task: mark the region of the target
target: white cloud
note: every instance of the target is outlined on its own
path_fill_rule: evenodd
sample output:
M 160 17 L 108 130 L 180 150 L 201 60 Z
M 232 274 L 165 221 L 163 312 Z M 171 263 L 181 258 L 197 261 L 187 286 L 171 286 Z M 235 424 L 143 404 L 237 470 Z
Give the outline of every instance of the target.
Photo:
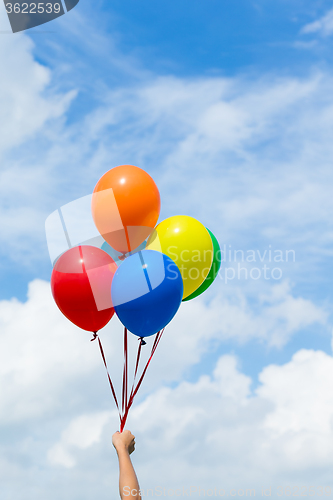
M 305 34 L 314 33 L 318 33 L 323 36 L 330 36 L 333 32 L 333 9 L 331 9 L 323 16 L 319 19 L 306 25 L 302 28 L 301 33 Z
M 101 107 L 86 117 L 86 126 L 76 139 L 80 145 L 85 143 L 84 156 L 89 158 L 89 164 L 79 155 L 76 160 L 81 170 L 84 164 L 87 175 L 81 178 L 92 188 L 99 176 L 114 165 L 129 162 L 146 168 L 154 177 L 161 191 L 163 206 L 162 218 L 178 213 L 192 214 L 214 230 L 222 243 L 242 244 L 245 249 L 271 243 L 277 247 L 287 247 L 302 252 L 305 244 L 312 250 L 311 267 L 315 265 L 316 258 L 332 241 L 329 215 L 333 209 L 331 193 L 332 173 L 330 165 L 333 154 L 329 131 L 333 120 L 333 104 L 330 91 L 332 75 L 319 73 L 305 78 L 267 78 L 254 81 L 238 78 L 183 79 L 172 77 L 154 78 L 139 85 L 107 92 Z M 294 266 L 289 272 L 293 276 L 298 268 Z M 92 152 L 90 145 L 92 140 L 94 147 Z
M 333 416 L 332 379 L 332 357 L 322 352 L 300 350 L 287 365 L 266 367 L 260 376 L 261 384 L 255 395 L 249 393 L 250 379 L 237 370 L 235 358 L 229 355 L 221 357 L 212 377 L 201 377 L 196 384 L 182 383 L 175 389 L 160 389 L 134 410 L 131 419 L 131 426 L 139 429 L 137 441 L 142 443 L 143 451 L 138 444 L 138 467 L 141 472 L 141 487 L 146 488 L 160 485 L 177 487 L 194 485 L 206 488 L 257 488 L 272 486 L 275 498 L 278 486 L 331 485 Z M 153 476 L 149 473 L 158 450 L 163 450 Z M 154 457 L 147 464 L 139 465 L 143 456 Z
M 253 395 L 250 390 L 251 379 L 239 371 L 236 358 L 230 355 L 221 356 L 211 377 L 203 376 L 195 383 L 182 382 L 175 388 L 159 388 L 132 410 L 129 423 L 131 429 L 136 434 L 137 450 L 133 456 L 142 490 L 158 487 L 173 488 L 205 488 L 244 489 L 255 488 L 258 497 L 262 487 L 271 487 L 275 497 L 278 486 L 332 486 L 330 472 L 332 465 L 333 400 L 331 395 L 332 375 L 332 357 L 319 351 L 300 350 L 286 365 L 265 367 L 260 377 L 261 385 Z M 82 460 L 86 453 L 80 441 L 89 430 L 97 415 L 83 415 L 69 424 L 64 432 L 61 441 L 55 444 L 49 453 L 53 463 L 68 468 L 80 467 L 82 475 L 88 463 Z M 89 441 L 89 453 L 94 456 L 94 448 L 99 445 L 99 454 L 103 453 L 104 446 L 103 441 L 107 440 L 108 453 L 112 453 L 109 434 L 106 430 L 107 414 L 101 414 L 101 423 L 97 422 L 96 438 Z M 112 471 L 113 484 L 110 490 L 101 490 L 102 499 L 116 491 L 117 471 Z M 72 431 L 77 435 L 71 444 L 66 443 L 65 435 L 70 436 Z M 75 430 L 76 422 L 84 423 L 79 431 Z M 95 486 L 98 492 L 100 476 L 97 474 Z M 90 485 L 90 478 L 84 477 L 84 483 Z M 71 448 L 73 455 L 66 455 Z
M 0 140 L 0 153 L 5 160 L 0 176 L 1 212 L 1 246 L 16 263 L 34 257 L 39 264 L 44 243 L 44 218 L 58 206 L 90 192 L 99 176 L 114 165 L 130 162 L 147 169 L 155 178 L 162 192 L 163 216 L 186 212 L 197 217 L 216 232 L 221 242 L 254 249 L 270 243 L 296 249 L 297 261 L 293 268 L 304 274 L 305 258 L 299 265 L 298 252 L 307 247 L 315 252 L 307 262 L 307 281 L 311 270 L 309 262 L 320 261 L 332 242 L 331 215 L 333 208 L 331 192 L 333 151 L 331 133 L 333 119 L 332 76 L 328 72 L 301 78 L 195 78 L 157 77 L 134 68 L 136 82 L 116 90 L 103 83 L 102 104 L 75 123 L 65 124 L 66 111 L 74 95 L 61 90 L 59 75 L 34 59 L 34 45 L 26 35 L 3 38 L 0 53 L 3 74 L 0 86 L 0 119 L 4 132 Z M 211 346 L 221 346 L 226 339 L 240 343 L 255 340 L 277 348 L 286 344 L 294 334 L 309 326 L 327 326 L 327 311 L 295 291 L 286 281 L 277 285 L 251 281 L 225 286 L 219 279 L 204 299 L 183 304 L 174 322 L 167 328 L 129 420 L 139 442 L 134 457 L 142 487 L 165 485 L 247 487 L 310 482 L 329 485 L 332 465 L 332 358 L 322 352 L 300 350 L 286 365 L 265 367 L 260 377 L 261 385 L 255 394 L 250 394 L 251 379 L 240 371 L 235 356 L 223 355 L 212 372 L 194 383 L 180 382 L 185 372 L 198 363 Z M 27 302 L 7 301 L 0 302 L 0 424 L 3 430 L 0 451 L 0 477 L 5 493 L 16 500 L 72 498 L 109 498 L 117 494 L 117 464 L 110 437 L 118 422 L 96 342 L 64 319 L 53 303 L 48 283 L 37 280 L 30 284 Z M 115 319 L 101 334 L 113 379 L 119 389 L 121 374 L 121 328 Z M 75 27 L 81 51 L 85 37 L 91 50 L 91 39 L 80 22 Z M 112 53 L 112 65 L 128 72 L 129 65 Z M 310 30 L 330 34 L 330 20 Z M 131 362 L 138 339 L 130 338 Z M 160 386 L 172 382 L 172 387 Z
M 299 351 L 293 356 L 292 360 L 283 367 L 271 366 L 265 368 L 259 378 L 262 385 L 257 391 L 260 396 L 276 402 L 277 409 L 267 417 L 265 425 L 271 429 L 281 434 L 292 433 L 299 433 L 306 431 L 317 433 L 326 433 L 330 434 L 333 430 L 333 405 L 333 396 L 330 391 L 333 380 L 333 358 L 320 351 L 303 350 Z M 313 389 L 317 387 L 317 392 Z
M 34 59 L 34 45 L 31 39 L 25 35 L 18 34 L 14 36 L 2 36 L 0 47 L 1 80 L 0 85 L 0 121 L 2 125 L 2 132 L 0 140 L 0 154 L 3 158 L 4 152 L 18 146 L 25 141 L 32 140 L 38 131 L 40 142 L 45 132 L 45 127 L 50 120 L 58 119 L 63 116 L 75 94 L 72 92 L 65 94 L 58 93 L 51 85 L 51 70 Z M 5 181 L 11 173 L 6 172 Z M 13 179 L 9 178 L 9 182 Z
M 53 300 L 49 283 L 36 279 L 29 286 L 27 302 L 21 303 L 15 299 L 0 302 L 0 323 L 1 327 L 0 340 L 0 377 L 2 381 L 2 388 L 0 402 L 0 422 L 4 424 L 42 418 L 55 412 L 64 412 L 70 414 L 74 404 L 88 404 L 89 398 L 94 398 L 100 391 L 95 389 L 95 384 L 102 383 L 102 391 L 107 401 L 113 405 L 97 342 L 91 343 L 92 334 L 76 327 L 61 314 Z M 121 327 L 114 317 L 109 330 L 101 333 L 106 354 L 112 359 L 111 366 L 112 372 L 120 375 L 115 380 L 121 379 L 122 347 Z M 77 391 L 81 378 L 83 386 L 87 385 L 87 392 L 80 390 L 72 400 L 71 390 Z M 114 356 L 116 350 L 120 356 Z M 63 407 L 65 397 L 67 404 Z
M 330 464 L 330 445 L 317 447 L 312 433 L 321 433 L 319 443 L 323 443 L 331 431 L 329 424 L 332 412 L 330 391 L 332 358 L 322 352 L 299 351 L 287 365 L 265 368 L 260 377 L 261 385 L 255 395 L 250 392 L 251 380 L 238 369 L 236 357 L 229 355 L 222 356 L 210 374 L 200 377 L 196 383 L 181 382 L 184 372 L 200 361 L 212 340 L 218 347 L 226 339 L 244 342 L 251 338 L 270 343 L 276 332 L 292 334 L 308 324 L 325 321 L 325 314 L 308 301 L 293 297 L 288 284 L 275 287 L 259 298 L 261 315 L 257 314 L 241 295 L 221 298 L 206 305 L 200 300 L 184 303 L 176 318 L 166 330 L 127 422 L 137 436 L 137 450 L 134 457 L 142 487 L 153 485 L 185 485 L 220 486 L 221 469 L 225 471 L 223 483 L 227 487 L 256 485 L 273 477 L 268 470 L 267 457 L 275 464 L 278 481 L 287 480 L 286 460 L 292 471 L 312 464 L 311 451 L 307 452 L 305 460 L 297 460 L 297 452 L 305 446 L 315 451 L 317 459 Z M 57 499 L 65 482 L 72 495 L 88 500 L 92 490 L 102 499 L 117 491 L 117 464 L 110 437 L 118 426 L 118 420 L 97 343 L 90 343 L 90 333 L 79 330 L 60 314 L 51 296 L 49 283 L 37 280 L 30 284 L 27 302 L 5 301 L 0 302 L 0 425 L 5 438 L 0 447 L 1 481 L 18 500 L 44 497 L 47 491 L 49 500 Z M 110 370 L 118 395 L 122 374 L 122 328 L 115 318 L 100 334 Z M 133 369 L 137 338 L 130 335 L 130 365 Z M 40 484 L 38 496 L 34 492 L 36 482 Z M 151 338 L 142 356 L 147 357 Z M 306 409 L 307 398 L 314 403 Z M 298 386 L 302 383 L 306 390 L 300 391 Z M 173 387 L 162 386 L 173 381 Z M 296 436 L 287 439 L 291 432 Z
M 73 403 L 70 394 L 82 376 L 88 392 L 79 391 L 77 404 L 89 405 L 89 399 L 94 393 L 94 381 L 101 383 L 101 393 L 113 405 L 97 343 L 90 343 L 91 335 L 73 325 L 62 315 L 53 301 L 49 283 L 36 279 L 29 285 L 28 298 L 25 303 L 14 300 L 0 302 L 0 379 L 4 382 L 0 402 L 0 422 L 8 424 L 9 421 L 20 422 L 34 418 L 42 418 L 53 412 L 62 412 L 62 400 L 65 393 L 69 414 Z M 254 338 L 269 345 L 283 346 L 291 336 L 303 328 L 318 323 L 326 325 L 326 313 L 307 300 L 294 297 L 286 284 L 273 287 L 270 293 L 259 298 L 260 313 L 255 313 L 242 294 L 230 295 L 219 295 L 207 305 L 199 299 L 183 304 L 172 323 L 167 327 L 149 371 L 142 393 L 151 390 L 164 381 L 178 381 L 190 366 L 200 361 L 202 355 L 209 349 L 212 342 L 217 346 L 230 339 L 242 343 Z M 122 364 L 122 326 L 115 316 L 101 334 L 102 341 L 114 380 L 119 393 Z M 137 337 L 129 335 L 130 366 L 134 367 L 134 363 L 138 341 Z M 148 358 L 150 339 L 148 345 L 143 351 L 142 363 Z
M 99 176 L 114 165 L 130 162 L 147 169 L 156 179 L 162 195 L 163 218 L 175 213 L 188 213 L 198 218 L 215 231 L 220 241 L 248 248 L 259 247 L 269 244 L 292 247 L 301 252 L 306 248 L 312 251 L 306 255 L 309 273 L 317 271 L 315 267 L 331 244 L 330 215 L 333 209 L 331 193 L 332 175 L 331 163 L 333 155 L 330 128 L 333 120 L 331 91 L 332 77 L 329 73 L 310 74 L 303 78 L 273 76 L 253 79 L 244 76 L 237 78 L 208 77 L 198 78 L 156 77 L 116 51 L 113 41 L 106 42 L 102 35 L 87 36 L 83 27 L 85 21 L 75 10 L 66 28 L 87 49 L 90 56 L 96 55 L 97 46 L 112 53 L 109 60 L 115 71 L 131 74 L 130 83 L 119 88 L 111 87 L 109 82 L 98 82 L 103 91 L 94 96 L 94 107 L 76 121 L 64 122 L 72 94 L 63 91 L 63 81 L 74 81 L 78 91 L 87 89 L 75 76 L 78 68 L 74 65 L 72 74 L 64 61 L 56 72 L 34 60 L 34 45 L 26 35 L 4 36 L 0 56 L 5 72 L 0 87 L 3 103 L 0 121 L 5 124 L 0 150 L 6 156 L 0 176 L 0 192 L 2 200 L 0 246 L 7 259 L 38 267 L 42 251 L 45 261 L 47 257 L 43 228 L 44 219 L 60 205 L 86 194 L 92 190 Z M 286 270 L 292 279 L 305 275 L 298 264 Z M 7 19 L 2 8 L 2 19 Z
M 110 412 L 100 412 L 87 415 L 82 415 L 73 419 L 62 433 L 60 441 L 54 445 L 52 447 L 48 452 L 48 459 L 52 465 L 61 465 L 65 467 L 70 468 L 76 464 L 75 459 L 71 453 L 75 452 L 76 449 L 83 450 L 88 448 L 95 444 L 100 442 L 101 436 L 104 428 L 110 419 Z
M 329 215 L 333 209 L 330 185 L 332 181 L 331 160 L 333 153 L 329 131 L 333 119 L 331 93 L 331 75 L 318 73 L 302 79 L 273 77 L 254 80 L 243 78 L 216 78 L 184 79 L 173 77 L 156 78 L 145 74 L 139 83 L 118 89 L 104 89 L 101 107 L 96 107 L 82 119 L 65 127 L 59 126 L 56 133 L 51 132 L 42 149 L 39 144 L 33 143 L 29 154 L 38 148 L 39 164 L 31 167 L 31 157 L 23 164 L 8 162 L 10 168 L 3 172 L 2 238 L 10 248 L 10 258 L 16 261 L 36 262 L 35 246 L 46 249 L 42 228 L 45 218 L 59 206 L 88 193 L 102 174 L 112 166 L 127 162 L 139 165 L 153 174 L 162 194 L 162 218 L 179 212 L 194 215 L 214 231 L 222 243 L 231 243 L 245 249 L 272 245 L 278 248 L 294 248 L 297 254 L 309 247 L 308 272 L 312 271 L 332 241 Z M 292 280 L 301 275 L 298 261 L 295 266 L 288 266 L 287 271 Z M 57 76 L 53 75 L 52 86 L 57 84 Z M 19 177 L 23 180 L 17 187 L 15 179 Z
M 1 126 L 0 149 L 1 168 L 0 173 L 0 223 L 2 230 L 1 238 L 2 246 L 1 255 L 18 262 L 24 260 L 28 263 L 36 252 L 36 246 L 44 243 L 39 231 L 46 217 L 45 206 L 50 198 L 49 185 L 55 183 L 54 158 L 45 156 L 45 151 L 63 129 L 63 120 L 68 109 L 76 94 L 76 89 L 61 91 L 49 67 L 35 59 L 35 43 L 25 33 L 11 34 L 7 15 L 2 4 L 0 11 L 0 25 L 4 32 L 1 33 L 0 56 L 1 77 L 0 84 L 0 122 Z
M 325 326 L 327 322 L 327 312 L 302 297 L 295 297 L 287 282 L 280 285 L 272 286 L 267 293 L 261 293 L 257 299 L 248 300 L 245 295 L 239 289 L 229 290 L 222 285 L 218 291 L 211 295 L 211 300 L 207 305 L 200 298 L 183 304 L 171 324 L 167 327 L 162 341 L 163 347 L 169 355 L 164 361 L 162 352 L 156 352 L 157 362 L 162 373 L 167 371 L 167 359 L 173 359 L 173 368 L 172 372 L 177 378 L 178 370 L 199 362 L 201 353 L 209 350 L 212 344 L 217 345 L 227 340 L 233 340 L 243 344 L 253 339 L 266 343 L 270 346 L 280 348 L 286 344 L 296 332 L 313 325 L 318 324 Z

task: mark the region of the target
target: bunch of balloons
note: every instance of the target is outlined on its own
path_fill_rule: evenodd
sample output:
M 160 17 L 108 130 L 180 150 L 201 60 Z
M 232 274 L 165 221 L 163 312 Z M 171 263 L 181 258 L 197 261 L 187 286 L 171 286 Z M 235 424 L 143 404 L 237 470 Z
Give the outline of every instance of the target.
M 63 314 L 78 327 L 93 332 L 99 343 L 104 364 L 107 368 L 104 352 L 97 332 L 107 324 L 115 313 L 124 326 L 124 368 L 122 398 L 122 406 L 120 410 L 109 372 L 108 376 L 112 392 L 119 410 L 122 430 L 130 407 L 141 383 L 165 327 L 174 317 L 182 302 L 191 300 L 203 293 L 215 281 L 220 265 L 220 247 L 213 233 L 197 220 L 186 215 L 172 216 L 157 224 L 160 212 L 160 195 L 154 180 L 143 170 L 133 165 L 123 165 L 113 168 L 105 173 L 97 183 L 93 192 L 91 209 L 94 222 L 104 241 L 101 248 L 82 244 L 69 249 L 60 256 L 54 266 L 51 279 L 52 294 L 56 303 Z M 140 338 L 134 380 L 137 373 L 141 350 L 141 346 L 145 344 L 144 337 L 156 335 L 150 356 L 141 377 L 128 395 L 127 389 L 127 330 Z

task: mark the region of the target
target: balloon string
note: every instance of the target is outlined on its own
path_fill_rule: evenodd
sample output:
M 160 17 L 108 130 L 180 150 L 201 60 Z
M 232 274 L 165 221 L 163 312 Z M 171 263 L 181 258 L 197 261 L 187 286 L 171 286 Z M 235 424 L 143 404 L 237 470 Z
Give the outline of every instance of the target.
M 155 352 L 164 331 L 164 328 L 156 334 L 149 358 L 139 380 L 135 387 L 135 382 L 138 370 L 142 346 L 143 345 L 141 337 L 139 343 L 133 383 L 129 398 L 128 397 L 128 332 L 126 328 L 124 328 L 124 368 L 123 373 L 122 396 L 122 413 L 120 410 L 116 394 L 109 372 L 102 344 L 97 332 L 93 332 L 93 337 L 90 341 L 98 340 L 98 342 L 102 358 L 104 363 L 113 397 L 120 417 L 120 432 L 122 432 L 126 423 L 129 411 L 133 403 L 135 397 L 142 383 L 149 365 Z
M 126 423 L 129 411 L 133 403 L 135 395 L 136 395 L 141 385 L 149 365 L 155 352 L 164 331 L 164 327 L 162 330 L 157 333 L 153 344 L 150 356 L 148 360 L 141 376 L 134 390 L 131 394 L 126 407 L 122 418 L 121 419 L 121 423 L 120 432 L 122 432 Z
M 121 421 L 121 416 L 117 399 L 113 384 L 109 373 L 103 348 L 99 337 L 97 334 L 97 332 L 93 332 L 93 337 L 90 341 L 98 340 L 98 342 L 101 354 L 106 370 L 110 386 L 116 406 L 117 407 L 120 419 Z
M 131 250 L 130 238 L 129 237 L 127 226 L 124 226 L 124 228 L 126 239 L 127 244 L 128 248 L 128 252 L 132 251 Z
M 124 366 L 123 373 L 122 394 L 122 414 L 124 415 L 125 410 L 127 405 L 127 387 L 128 373 L 127 375 L 128 369 L 128 360 L 127 339 L 127 329 L 125 326 L 124 331 Z
M 130 399 L 132 395 L 134 390 L 135 382 L 138 369 L 141 354 L 142 344 L 143 346 L 142 342 L 143 338 L 140 338 L 139 341 L 137 356 L 135 369 L 133 383 L 130 394 Z
M 133 403 L 135 395 L 136 395 L 141 385 L 149 365 L 154 354 L 156 350 L 158 344 L 163 333 L 164 329 L 163 330 L 157 333 L 152 349 L 151 354 L 148 360 L 144 370 L 134 391 L 131 395 L 126 409 L 124 414 L 121 420 L 121 433 L 124 428 L 128 415 L 130 409 Z

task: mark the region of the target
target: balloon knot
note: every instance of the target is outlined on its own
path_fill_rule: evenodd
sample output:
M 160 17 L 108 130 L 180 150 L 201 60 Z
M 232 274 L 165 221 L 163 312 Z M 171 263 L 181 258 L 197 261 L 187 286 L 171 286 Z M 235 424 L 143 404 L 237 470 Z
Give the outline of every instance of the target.
M 93 332 L 93 338 L 90 340 L 92 341 L 96 340 L 97 336 L 98 338 L 97 332 Z
M 126 255 L 124 252 L 122 255 L 118 255 L 118 259 L 122 261 L 124 261 L 126 257 Z
M 141 342 L 141 346 L 146 345 L 146 343 L 143 337 L 140 337 Z

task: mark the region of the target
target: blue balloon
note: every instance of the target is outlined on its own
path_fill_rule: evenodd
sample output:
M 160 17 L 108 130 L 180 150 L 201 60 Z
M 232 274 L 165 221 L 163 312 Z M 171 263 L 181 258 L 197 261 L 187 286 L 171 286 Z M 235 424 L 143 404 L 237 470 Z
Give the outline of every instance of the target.
M 146 337 L 154 334 L 165 327 L 173 318 L 180 306 L 183 294 L 183 281 L 177 265 L 167 256 L 162 253 L 151 250 L 143 250 L 127 258 L 118 268 L 113 279 L 111 289 L 112 302 L 117 315 L 124 326 L 131 332 L 140 337 Z

